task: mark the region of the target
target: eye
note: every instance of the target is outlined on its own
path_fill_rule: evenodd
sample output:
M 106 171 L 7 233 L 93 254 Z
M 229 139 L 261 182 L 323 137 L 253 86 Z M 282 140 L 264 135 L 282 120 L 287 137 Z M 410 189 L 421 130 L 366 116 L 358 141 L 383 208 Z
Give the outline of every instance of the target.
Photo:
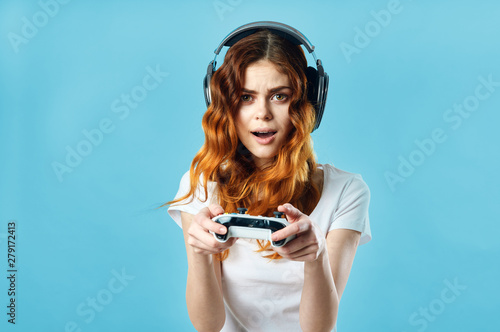
M 247 94 L 241 96 L 241 101 L 245 102 L 249 102 L 252 101 L 252 96 Z
M 273 95 L 273 99 L 274 99 L 278 101 L 283 101 L 287 99 L 289 97 L 285 94 L 280 93 Z

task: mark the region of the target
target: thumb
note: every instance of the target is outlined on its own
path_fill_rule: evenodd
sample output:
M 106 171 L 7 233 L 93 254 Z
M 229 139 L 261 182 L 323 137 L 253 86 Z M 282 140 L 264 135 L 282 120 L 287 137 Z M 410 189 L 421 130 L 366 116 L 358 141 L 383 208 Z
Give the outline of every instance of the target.
M 289 203 L 285 203 L 285 204 L 278 206 L 278 211 L 281 212 L 285 213 L 286 216 L 289 223 L 293 223 L 299 221 L 300 219 L 303 214 L 300 210 L 294 207 L 293 205 Z

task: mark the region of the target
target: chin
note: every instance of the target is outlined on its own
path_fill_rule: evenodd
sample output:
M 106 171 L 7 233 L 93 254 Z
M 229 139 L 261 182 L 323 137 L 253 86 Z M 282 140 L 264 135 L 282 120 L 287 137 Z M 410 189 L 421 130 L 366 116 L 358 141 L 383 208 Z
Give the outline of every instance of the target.
M 256 165 L 258 166 L 264 164 L 264 165 L 268 165 L 274 161 L 276 156 L 277 156 L 277 152 L 275 153 L 252 153 L 253 159 Z

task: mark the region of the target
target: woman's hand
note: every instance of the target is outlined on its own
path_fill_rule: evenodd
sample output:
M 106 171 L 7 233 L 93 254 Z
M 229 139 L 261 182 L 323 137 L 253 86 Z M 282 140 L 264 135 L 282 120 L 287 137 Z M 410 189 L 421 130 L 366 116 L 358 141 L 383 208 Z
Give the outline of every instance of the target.
M 216 216 L 225 213 L 221 205 L 213 204 L 208 207 L 202 209 L 194 217 L 188 230 L 188 237 L 187 242 L 193 249 L 195 253 L 207 255 L 220 253 L 232 246 L 237 239 L 235 238 L 231 238 L 225 243 L 218 242 L 210 231 L 220 234 L 224 234 L 227 232 L 227 228 L 218 223 L 215 222 L 211 219 Z
M 326 251 L 326 239 L 324 234 L 314 222 L 306 215 L 289 203 L 278 206 L 278 211 L 284 212 L 290 225 L 272 234 L 272 241 L 279 241 L 293 235 L 297 237 L 282 247 L 273 247 L 273 250 L 285 258 L 296 261 L 303 261 L 308 262 L 316 261 L 321 254 Z

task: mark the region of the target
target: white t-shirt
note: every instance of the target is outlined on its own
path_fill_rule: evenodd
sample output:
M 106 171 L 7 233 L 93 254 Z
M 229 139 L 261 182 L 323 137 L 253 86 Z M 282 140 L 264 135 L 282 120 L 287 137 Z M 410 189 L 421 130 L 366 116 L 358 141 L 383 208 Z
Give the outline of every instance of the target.
M 304 263 L 286 260 L 271 260 L 261 257 L 270 253 L 257 253 L 258 246 L 255 240 L 239 238 L 230 249 L 228 258 L 222 262 L 222 282 L 226 314 L 226 321 L 222 331 L 228 332 L 251 331 L 301 331 L 299 320 L 299 307 L 304 278 Z M 361 232 L 360 245 L 371 241 L 371 235 L 368 212 L 370 191 L 360 175 L 343 171 L 328 164 L 318 166 L 324 170 L 324 181 L 322 195 L 316 207 L 309 216 L 321 229 L 325 235 L 333 229 L 351 229 Z M 182 211 L 195 215 L 201 209 L 215 202 L 212 193 L 216 183 L 208 183 L 208 199 L 204 203 L 204 193 L 200 186 L 193 201 L 185 206 L 181 202 L 169 207 L 168 212 L 178 225 L 182 226 L 180 212 Z M 188 193 L 190 182 L 188 171 L 182 178 L 176 198 Z

